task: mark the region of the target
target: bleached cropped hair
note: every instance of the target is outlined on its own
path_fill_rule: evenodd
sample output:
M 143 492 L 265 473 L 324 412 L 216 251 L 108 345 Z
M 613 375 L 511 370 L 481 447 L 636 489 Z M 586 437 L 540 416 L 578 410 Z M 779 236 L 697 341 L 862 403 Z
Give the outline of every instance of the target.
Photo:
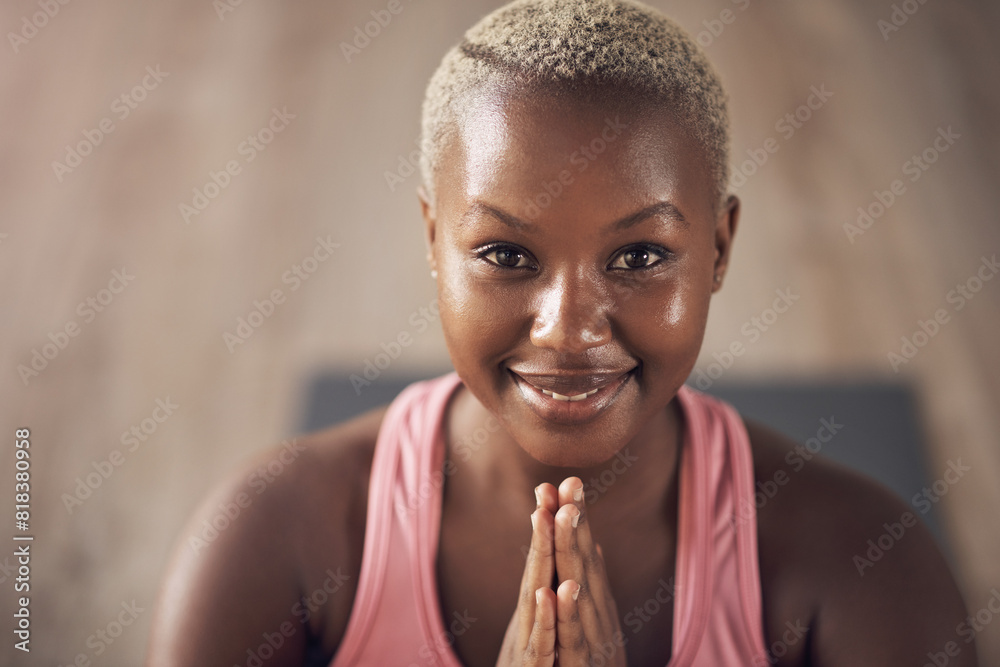
M 721 205 L 727 192 L 729 135 L 727 101 L 718 75 L 699 46 L 677 23 L 652 7 L 629 0 L 516 0 L 488 14 L 465 33 L 464 38 L 447 52 L 429 82 L 423 102 L 421 136 L 421 169 L 424 186 L 432 203 L 435 199 L 434 181 L 443 148 L 452 137 L 456 123 L 477 93 L 494 85 L 536 87 L 578 91 L 601 88 L 628 91 L 653 104 L 659 104 L 704 147 L 716 190 L 716 205 Z

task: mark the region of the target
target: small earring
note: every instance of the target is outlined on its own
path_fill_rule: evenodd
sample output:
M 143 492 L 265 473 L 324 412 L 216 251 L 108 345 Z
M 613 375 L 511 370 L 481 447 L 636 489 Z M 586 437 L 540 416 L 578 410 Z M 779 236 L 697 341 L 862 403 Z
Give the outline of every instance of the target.
M 435 279 L 437 278 L 438 274 L 436 270 L 434 269 L 432 269 L 430 273 L 432 278 Z
M 717 284 L 721 282 L 721 276 L 722 275 L 716 274 L 714 276 L 714 282 Z

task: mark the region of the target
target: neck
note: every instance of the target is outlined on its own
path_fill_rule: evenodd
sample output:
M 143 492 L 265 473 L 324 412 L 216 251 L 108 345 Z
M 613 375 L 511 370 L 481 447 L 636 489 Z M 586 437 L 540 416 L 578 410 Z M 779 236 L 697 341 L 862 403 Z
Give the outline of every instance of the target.
M 617 454 L 602 464 L 590 467 L 559 467 L 542 464 L 525 452 L 492 415 L 464 385 L 459 385 L 446 410 L 445 417 L 446 455 L 457 473 L 450 481 L 462 502 L 475 502 L 477 498 L 500 498 L 514 510 L 530 512 L 535 503 L 533 489 L 544 481 L 557 486 L 567 477 L 578 476 L 583 482 L 588 511 L 595 520 L 612 522 L 623 521 L 630 523 L 660 519 L 675 496 L 682 424 L 681 410 L 677 398 L 655 414 Z

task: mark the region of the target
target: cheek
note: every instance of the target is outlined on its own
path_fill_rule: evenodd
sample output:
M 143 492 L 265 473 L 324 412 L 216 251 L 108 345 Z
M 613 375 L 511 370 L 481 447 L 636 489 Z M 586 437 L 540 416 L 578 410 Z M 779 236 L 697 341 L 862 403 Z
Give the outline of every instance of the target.
M 671 333 L 676 342 L 688 344 L 695 338 L 699 346 L 707 319 L 710 294 L 709 290 L 700 288 L 694 281 L 686 280 L 666 296 L 656 313 L 657 324 L 665 331 Z
M 512 299 L 509 285 L 501 289 L 501 285 L 477 278 L 471 264 L 476 260 L 461 256 L 460 252 L 453 250 L 448 252 L 439 264 L 439 304 L 442 326 L 449 349 L 461 356 L 491 357 L 509 351 L 524 316 L 523 312 L 515 309 L 515 304 L 524 302 Z
M 626 348 L 636 355 L 654 377 L 671 377 L 675 374 L 685 375 L 693 368 L 702 344 L 708 312 L 710 290 L 696 280 L 683 275 L 661 288 L 644 294 L 632 294 L 618 300 L 619 337 Z

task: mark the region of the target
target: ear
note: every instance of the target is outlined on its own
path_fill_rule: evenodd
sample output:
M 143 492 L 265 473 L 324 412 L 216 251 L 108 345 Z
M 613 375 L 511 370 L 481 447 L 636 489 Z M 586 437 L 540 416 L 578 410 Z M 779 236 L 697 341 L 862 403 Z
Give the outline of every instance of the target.
M 431 271 L 436 271 L 435 241 L 436 225 L 436 210 L 427 193 L 423 185 L 417 187 L 417 193 L 425 223 L 425 242 L 427 249 L 427 257 Z
M 738 225 L 740 209 L 740 202 L 737 196 L 730 195 L 717 220 L 715 232 L 715 255 L 714 276 L 718 276 L 718 281 L 713 278 L 712 293 L 717 292 L 721 288 L 730 258 L 733 239 Z

